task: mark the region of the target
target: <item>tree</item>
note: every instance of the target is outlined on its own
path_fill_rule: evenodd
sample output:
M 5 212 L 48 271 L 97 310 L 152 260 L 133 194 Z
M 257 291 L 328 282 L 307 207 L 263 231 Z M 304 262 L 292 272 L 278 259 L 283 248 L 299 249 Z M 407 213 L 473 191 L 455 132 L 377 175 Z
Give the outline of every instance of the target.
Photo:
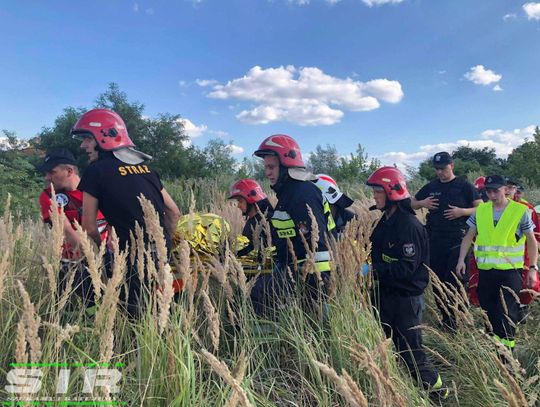
M 364 147 L 359 143 L 355 154 L 351 153 L 350 156 L 340 158 L 338 167 L 336 171 L 336 181 L 345 181 L 353 183 L 364 183 L 372 172 L 381 166 L 379 160 L 375 159 L 368 160 L 368 155 Z
M 264 165 L 262 161 L 263 160 L 245 157 L 244 157 L 240 165 L 236 175 L 237 179 L 250 178 L 255 179 L 261 181 L 265 181 Z
M 203 176 L 214 177 L 221 175 L 231 175 L 235 173 L 235 166 L 236 162 L 232 155 L 231 144 L 227 144 L 219 139 L 211 139 L 203 151 L 205 160 Z
M 0 209 L 2 212 L 7 199 L 8 193 L 11 195 L 11 207 L 22 215 L 27 216 L 35 213 L 37 206 L 37 197 L 43 184 L 42 178 L 32 163 L 36 158 L 26 156 L 22 150 L 27 143 L 17 138 L 14 132 L 3 130 L 2 132 L 6 140 L 6 145 L 0 151 Z
M 324 148 L 320 145 L 317 145 L 315 152 L 311 153 L 311 154 L 307 163 L 307 168 L 315 174 L 323 173 L 331 176 L 335 177 L 339 167 L 340 159 L 335 146 L 331 146 L 327 144 L 326 148 Z
M 130 102 L 126 93 L 121 91 L 116 83 L 111 83 L 106 91 L 97 97 L 95 108 L 106 108 L 116 111 L 123 119 L 130 136 L 137 148 L 153 157 L 152 166 L 158 170 L 163 177 L 182 177 L 201 176 L 205 163 L 206 155 L 193 146 L 188 146 L 189 138 L 186 134 L 179 115 L 167 114 L 161 114 L 155 119 L 143 117 L 144 105 L 138 102 Z M 79 147 L 80 142 L 69 137 L 71 129 L 81 115 L 89 109 L 68 107 L 63 112 L 55 121 L 54 126 L 49 128 L 44 127 L 33 143 L 36 147 L 47 151 L 58 148 L 67 148 L 77 157 L 80 168 L 84 168 L 87 164 L 86 156 L 82 155 Z
M 495 149 L 487 147 L 481 148 L 474 148 L 467 146 L 460 146 L 451 154 L 454 161 L 454 173 L 458 176 L 465 176 L 469 174 L 486 174 L 504 173 L 506 164 L 506 160 L 497 158 Z M 433 179 L 436 175 L 432 162 L 432 157 L 429 157 L 419 164 L 419 175 L 426 179 Z
M 509 174 L 521 180 L 525 180 L 528 184 L 533 185 L 540 186 L 540 166 L 538 162 L 540 155 L 540 130 L 538 126 L 536 126 L 533 136 L 533 140 L 526 142 L 512 151 L 508 158 L 508 170 Z

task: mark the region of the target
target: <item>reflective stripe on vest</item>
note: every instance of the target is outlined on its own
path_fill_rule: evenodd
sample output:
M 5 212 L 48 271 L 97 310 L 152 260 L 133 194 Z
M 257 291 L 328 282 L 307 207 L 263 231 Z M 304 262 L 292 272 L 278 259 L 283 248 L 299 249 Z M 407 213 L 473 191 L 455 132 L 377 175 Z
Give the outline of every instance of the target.
M 491 269 L 506 270 L 523 268 L 524 263 L 525 241 L 525 236 L 522 236 L 517 242 L 515 234 L 521 220 L 528 207 L 510 200 L 508 204 L 504 210 L 496 226 L 494 226 L 493 211 L 493 206 L 492 202 L 483 203 L 478 206 L 476 210 L 476 221 L 478 233 L 475 244 L 474 253 L 479 269 L 487 270 Z
M 289 238 L 294 237 L 297 235 L 294 222 L 290 216 L 287 212 L 283 211 L 276 210 L 273 215 L 271 219 L 271 223 L 273 227 L 274 227 L 279 238 Z
M 318 272 L 322 272 L 329 271 L 331 270 L 330 259 L 330 252 L 328 251 L 322 251 L 320 252 L 315 252 L 314 255 L 315 265 Z M 303 259 L 298 261 L 298 264 L 303 264 L 306 260 L 307 259 Z
M 323 207 L 325 216 L 326 216 L 327 222 L 327 229 L 328 231 L 332 231 L 336 226 L 335 222 L 331 213 L 331 208 L 329 203 L 325 197 L 324 199 L 324 203 Z

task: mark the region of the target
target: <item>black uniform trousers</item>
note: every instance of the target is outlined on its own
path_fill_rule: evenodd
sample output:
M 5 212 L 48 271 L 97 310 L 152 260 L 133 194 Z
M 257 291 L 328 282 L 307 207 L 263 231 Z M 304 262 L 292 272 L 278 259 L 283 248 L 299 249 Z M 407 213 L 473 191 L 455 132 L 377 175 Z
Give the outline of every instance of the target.
M 322 281 L 318 281 L 317 275 L 313 273 L 306 276 L 306 280 L 302 281 L 301 269 L 297 272 L 291 271 L 292 275 L 282 267 L 275 266 L 272 273 L 260 275 L 257 280 L 250 294 L 255 313 L 259 316 L 263 316 L 272 319 L 276 314 L 281 309 L 290 303 L 289 298 L 295 295 L 297 289 L 301 297 L 302 306 L 305 311 L 312 311 L 317 305 L 326 303 L 327 299 L 327 290 L 330 277 L 330 272 L 320 272 Z
M 59 275 L 58 296 L 64 295 L 67 287 L 68 280 L 71 280 L 71 273 L 75 273 L 71 288 L 74 293 L 78 295 L 81 299 L 85 308 L 91 307 L 95 305 L 94 298 L 94 291 L 90 275 L 87 269 L 85 261 L 71 261 L 62 259 Z
M 404 361 L 412 377 L 420 380 L 425 388 L 432 386 L 436 383 L 439 376 L 434 367 L 428 362 L 427 357 L 422 347 L 422 334 L 420 328 L 413 329 L 421 324 L 422 320 L 422 314 L 424 307 L 424 298 L 423 294 L 416 296 L 399 296 L 395 294 L 382 291 L 374 299 L 374 303 L 379 312 L 380 319 L 387 337 L 391 337 L 397 352 Z
M 461 237 L 453 238 L 447 238 L 438 236 L 430 237 L 430 267 L 442 282 L 451 286 L 458 287 L 458 283 L 454 275 L 460 251 L 460 247 L 462 239 Z M 439 292 L 436 286 L 432 285 L 434 293 L 438 298 L 436 302 L 442 317 L 442 321 L 444 325 L 452 329 L 456 329 L 456 321 L 455 312 L 451 306 L 451 300 L 441 305 L 438 301 L 444 301 L 445 295 Z
M 479 270 L 478 295 L 481 308 L 486 312 L 492 327 L 493 333 L 503 340 L 514 341 L 515 327 L 508 321 L 507 316 L 515 324 L 517 324 L 519 315 L 519 303 L 515 300 L 521 289 L 522 284 L 521 275 L 521 269 L 501 270 L 492 269 L 490 270 Z M 508 291 L 504 286 L 512 290 L 515 294 Z M 504 305 L 501 298 L 501 291 L 504 299 Z

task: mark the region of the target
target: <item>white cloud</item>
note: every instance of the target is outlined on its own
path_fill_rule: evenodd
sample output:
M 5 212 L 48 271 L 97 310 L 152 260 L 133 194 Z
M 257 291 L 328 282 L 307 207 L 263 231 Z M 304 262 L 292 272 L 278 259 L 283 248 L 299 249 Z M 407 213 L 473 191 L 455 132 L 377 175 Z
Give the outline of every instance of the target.
M 503 91 L 503 88 L 498 84 L 493 87 L 493 91 L 498 91 L 496 92 Z
M 503 18 L 504 21 L 515 20 L 517 17 L 518 16 L 514 13 L 511 13 L 504 15 Z
M 134 3 L 133 6 L 133 8 L 132 8 L 135 13 L 137 13 L 139 11 L 139 7 L 138 3 Z
M 186 87 L 190 85 L 186 82 L 187 81 L 182 80 L 179 81 L 179 86 L 182 87 Z
M 217 130 L 209 130 L 208 133 L 216 136 L 220 138 L 223 138 L 229 135 L 230 134 L 225 131 Z
M 210 86 L 214 85 L 218 83 L 218 81 L 213 79 L 196 79 L 196 81 L 194 82 L 198 83 L 196 84 L 202 87 Z
M 437 72 L 441 75 L 442 75 L 446 74 L 446 70 L 440 70 Z
M 364 4 L 365 4 L 370 7 L 377 6 L 379 6 L 387 4 L 396 4 L 400 3 L 405 0 L 362 0 Z
M 397 104 L 404 97 L 400 82 L 386 79 L 376 79 L 365 82 L 356 81 L 350 78 L 342 79 L 325 74 L 322 70 L 316 67 L 303 67 L 298 69 L 292 66 L 264 69 L 255 65 L 243 77 L 231 80 L 225 85 L 218 84 L 213 87 L 207 97 L 224 100 L 234 99 L 258 104 L 242 111 L 235 116 L 242 122 L 253 124 L 264 124 L 276 121 L 287 121 L 301 125 L 330 125 L 339 122 L 344 114 L 343 110 L 356 111 L 368 111 L 380 108 L 380 101 Z
M 498 129 L 492 129 L 483 131 L 478 137 L 471 139 L 464 139 L 450 142 L 434 144 L 427 144 L 419 147 L 419 151 L 411 153 L 403 152 L 390 152 L 383 154 L 378 157 L 383 164 L 393 165 L 394 163 L 403 168 L 406 165 L 416 166 L 422 161 L 440 151 L 446 151 L 451 152 L 462 146 L 468 146 L 474 148 L 482 148 L 486 147 L 495 149 L 497 156 L 503 158 L 507 157 L 512 151 L 515 148 L 532 138 L 535 126 L 533 125 L 520 129 L 516 129 L 509 131 Z
M 540 20 L 540 3 L 536 2 L 528 2 L 530 3 L 525 3 L 522 7 L 525 12 L 526 13 L 529 20 Z
M 228 147 L 232 155 L 242 154 L 244 152 L 244 148 L 233 144 L 229 144 Z
M 203 124 L 198 126 L 196 125 L 188 119 L 183 118 L 178 120 L 183 124 L 186 134 L 191 138 L 195 138 L 200 136 L 205 132 L 206 132 L 208 128 L 207 126 Z
M 145 8 L 145 13 L 148 15 L 154 15 L 154 9 L 152 8 L 147 8 L 146 10 Z
M 487 69 L 482 65 L 476 65 L 478 66 L 471 67 L 469 72 L 464 75 L 465 78 L 472 82 L 476 84 L 483 85 L 488 85 L 492 83 L 496 83 L 500 81 L 503 75 L 497 74 L 491 70 Z

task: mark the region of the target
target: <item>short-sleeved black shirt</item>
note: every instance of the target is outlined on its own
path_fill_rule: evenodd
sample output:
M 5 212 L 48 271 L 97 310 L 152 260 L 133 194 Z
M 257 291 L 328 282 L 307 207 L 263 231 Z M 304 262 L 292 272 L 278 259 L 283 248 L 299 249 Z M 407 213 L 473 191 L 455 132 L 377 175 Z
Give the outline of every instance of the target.
M 462 208 L 472 208 L 474 201 L 480 199 L 478 193 L 472 184 L 463 177 L 456 177 L 452 181 L 444 183 L 437 179 L 430 182 L 420 189 L 420 191 L 414 196 L 418 200 L 422 200 L 430 196 L 438 199 L 438 208 L 429 211 L 427 217 L 427 229 L 430 237 L 461 238 L 467 228 L 466 223 L 467 217 L 463 217 L 453 220 L 449 220 L 444 217 L 444 211 L 448 209 L 450 205 Z
M 111 226 L 114 227 L 118 236 L 121 250 L 130 241 L 130 231 L 135 229 L 135 222 L 145 227 L 143 211 L 138 199 L 141 194 L 151 201 L 160 217 L 161 226 L 164 226 L 165 205 L 161 191 L 163 187 L 158 174 L 146 164 L 132 165 L 126 164 L 111 155 L 103 158 L 90 164 L 83 174 L 78 188 L 83 191 L 95 197 L 98 201 L 99 208 Z M 164 231 L 167 244 L 170 249 L 170 237 L 165 229 Z

